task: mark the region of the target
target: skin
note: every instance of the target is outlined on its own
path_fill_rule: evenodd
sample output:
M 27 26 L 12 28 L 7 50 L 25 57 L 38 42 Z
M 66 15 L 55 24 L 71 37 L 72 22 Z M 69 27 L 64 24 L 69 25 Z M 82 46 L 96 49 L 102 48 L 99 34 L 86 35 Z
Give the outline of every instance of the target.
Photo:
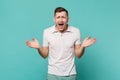
M 68 20 L 69 22 L 69 17 L 67 15 L 65 11 L 61 11 L 63 12 L 57 12 L 55 16 L 54 17 L 54 21 L 56 25 L 56 29 L 62 33 L 66 31 L 68 26 L 67 27 Z M 63 24 L 64 25 L 59 25 L 59 24 Z
M 62 33 L 63 33 L 67 30 L 68 26 L 67 24 L 69 20 L 69 18 L 66 13 L 67 12 L 63 11 L 61 12 L 57 12 L 54 17 L 54 21 L 56 26 L 55 29 Z M 75 53 L 78 58 L 80 58 L 84 53 L 86 47 L 90 46 L 96 42 L 96 38 L 92 38 L 88 37 L 87 38 L 86 37 L 81 45 L 75 45 L 74 49 L 75 47 Z M 40 55 L 44 58 L 46 58 L 47 57 L 49 52 L 49 48 L 47 47 L 41 47 L 37 39 L 35 38 L 33 38 L 33 41 L 28 41 L 30 40 L 26 41 L 26 45 L 32 48 L 33 48 L 37 49 Z

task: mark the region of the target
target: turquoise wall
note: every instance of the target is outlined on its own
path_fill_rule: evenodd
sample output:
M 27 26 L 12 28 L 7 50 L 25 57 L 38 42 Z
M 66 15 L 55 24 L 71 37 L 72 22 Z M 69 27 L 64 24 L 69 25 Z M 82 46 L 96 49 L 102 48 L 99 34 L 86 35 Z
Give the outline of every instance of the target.
M 87 48 L 84 55 L 81 59 L 77 59 L 77 57 L 75 61 L 78 75 L 78 80 L 120 80 L 120 47 L 120 36 L 119 38 L 120 30 L 119 32 L 120 26 L 120 1 L 118 0 L 70 0 L 72 1 L 64 0 L 0 0 L 0 80 L 44 80 L 46 79 L 47 69 L 47 63 L 48 65 L 47 59 L 43 59 L 37 52 L 37 50 L 29 48 L 25 45 L 25 40 L 29 40 L 33 37 L 37 38 L 40 42 L 42 45 L 43 30 L 54 24 L 53 19 L 53 12 L 56 7 L 61 6 L 66 8 L 69 12 L 70 16 L 70 20 L 69 24 L 77 27 L 81 30 L 82 40 L 86 37 L 90 35 L 92 37 L 96 37 L 97 39 L 97 43 L 92 46 Z

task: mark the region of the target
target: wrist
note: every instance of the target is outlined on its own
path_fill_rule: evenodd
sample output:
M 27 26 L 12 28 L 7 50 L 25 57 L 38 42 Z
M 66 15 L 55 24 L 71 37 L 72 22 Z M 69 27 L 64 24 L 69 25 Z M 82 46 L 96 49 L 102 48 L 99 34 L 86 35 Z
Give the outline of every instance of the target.
M 39 50 L 42 48 L 39 47 L 35 49 Z
M 82 48 L 87 48 L 83 45 L 81 45 Z

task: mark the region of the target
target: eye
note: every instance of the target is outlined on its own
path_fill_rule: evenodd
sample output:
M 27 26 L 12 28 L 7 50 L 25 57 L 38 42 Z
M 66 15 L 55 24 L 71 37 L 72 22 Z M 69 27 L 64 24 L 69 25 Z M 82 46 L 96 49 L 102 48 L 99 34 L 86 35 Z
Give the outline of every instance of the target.
M 55 17 L 58 18 L 60 18 L 60 16 Z
M 63 16 L 61 17 L 65 19 L 67 17 Z

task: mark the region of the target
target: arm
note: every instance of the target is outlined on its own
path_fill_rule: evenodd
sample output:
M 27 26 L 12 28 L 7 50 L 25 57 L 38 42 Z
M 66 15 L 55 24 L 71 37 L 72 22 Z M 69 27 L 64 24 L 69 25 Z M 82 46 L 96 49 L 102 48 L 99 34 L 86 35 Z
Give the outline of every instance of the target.
M 37 49 L 40 55 L 44 58 L 46 58 L 48 55 L 49 50 L 48 47 L 42 47 Z
M 49 48 L 47 47 L 40 47 L 40 45 L 37 39 L 33 38 L 33 41 L 26 41 L 26 45 L 32 48 L 33 48 L 37 49 L 40 55 L 44 58 L 46 58 L 48 56 Z
M 75 53 L 78 58 L 79 58 L 84 54 L 85 48 L 85 47 L 79 45 L 75 45 Z
M 95 38 L 91 39 L 89 38 L 91 37 L 89 37 L 85 38 L 85 39 L 82 44 L 83 45 L 75 45 L 75 52 L 77 57 L 80 58 L 84 53 L 86 47 L 90 46 L 96 42 L 96 39 Z

